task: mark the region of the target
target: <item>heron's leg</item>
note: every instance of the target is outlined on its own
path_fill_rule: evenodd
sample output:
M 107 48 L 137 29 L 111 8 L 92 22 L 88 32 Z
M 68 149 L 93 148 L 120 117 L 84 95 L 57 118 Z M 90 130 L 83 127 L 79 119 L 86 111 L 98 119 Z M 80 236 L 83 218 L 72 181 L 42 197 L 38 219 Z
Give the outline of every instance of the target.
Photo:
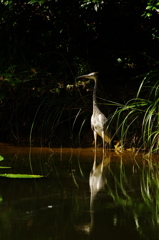
M 94 135 L 95 147 L 95 152 L 97 148 L 97 135 L 96 131 L 94 131 Z
M 94 156 L 93 169 L 92 167 L 93 173 L 95 171 L 96 167 L 96 152 L 95 150 Z
M 93 168 L 93 172 L 96 168 L 96 157 L 97 143 L 97 134 L 95 130 L 94 132 L 94 136 L 95 148 L 94 159 Z
M 102 131 L 102 135 L 103 147 L 103 156 L 105 152 L 105 144 L 104 135 L 104 131 Z
M 101 165 L 101 173 L 103 173 L 104 164 L 104 160 L 105 158 L 104 153 L 103 155 Z

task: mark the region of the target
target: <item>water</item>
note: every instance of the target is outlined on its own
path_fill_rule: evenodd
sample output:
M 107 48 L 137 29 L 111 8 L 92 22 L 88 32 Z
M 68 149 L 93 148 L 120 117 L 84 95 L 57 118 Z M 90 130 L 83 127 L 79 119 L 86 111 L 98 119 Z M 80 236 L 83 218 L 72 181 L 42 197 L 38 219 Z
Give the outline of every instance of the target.
M 4 157 L 4 161 L 0 162 L 1 166 L 10 166 L 12 169 L 1 169 L 0 173 L 10 173 L 41 174 L 46 177 L 39 179 L 14 179 L 0 178 L 0 239 L 7 240 L 13 239 L 20 240 L 47 240 L 102 239 L 134 239 L 159 239 L 158 212 L 158 178 L 153 167 L 157 168 L 157 162 L 153 166 L 139 154 L 135 159 L 132 153 L 128 153 L 121 155 L 114 152 L 107 152 L 102 165 L 102 151 L 98 151 L 96 156 L 97 164 L 92 172 L 94 158 L 95 158 L 93 149 L 60 149 L 34 148 L 30 149 L 25 147 L 21 148 L 0 144 L 0 154 Z

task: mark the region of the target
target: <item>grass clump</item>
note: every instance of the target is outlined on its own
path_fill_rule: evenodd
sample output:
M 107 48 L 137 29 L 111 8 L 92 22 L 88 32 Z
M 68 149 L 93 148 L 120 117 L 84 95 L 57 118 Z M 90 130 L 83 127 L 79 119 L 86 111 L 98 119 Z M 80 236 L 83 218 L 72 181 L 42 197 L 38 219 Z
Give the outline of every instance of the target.
M 145 76 L 140 85 L 137 92 L 136 96 L 128 101 L 124 104 L 113 103 L 118 107 L 113 114 L 111 120 L 112 122 L 116 121 L 116 133 L 121 140 L 123 145 L 129 145 L 129 147 L 136 147 L 142 150 L 148 151 L 150 153 L 158 152 L 159 148 L 158 140 L 159 132 L 159 80 L 158 78 L 159 74 L 158 70 L 154 70 Z

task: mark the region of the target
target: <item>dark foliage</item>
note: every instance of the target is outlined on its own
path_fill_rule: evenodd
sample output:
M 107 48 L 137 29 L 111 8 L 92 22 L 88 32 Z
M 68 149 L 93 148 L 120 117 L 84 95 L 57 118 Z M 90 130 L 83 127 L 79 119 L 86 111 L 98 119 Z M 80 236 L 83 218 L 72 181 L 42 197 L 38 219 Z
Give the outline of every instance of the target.
M 158 59 L 159 45 L 158 34 L 159 28 L 158 24 L 159 17 L 157 5 L 154 1 L 135 0 L 127 1 L 123 0 L 113 1 L 109 0 L 105 1 L 85 1 L 81 0 L 63 1 L 58 0 L 54 1 L 7 1 L 3 0 L 0 5 L 0 99 L 1 103 L 0 108 L 0 119 L 1 123 L 0 132 L 0 141 L 10 141 L 20 143 L 29 141 L 29 134 L 32 138 L 32 143 L 37 144 L 47 145 L 51 143 L 54 145 L 79 145 L 79 133 L 84 134 L 80 136 L 85 138 L 85 134 L 81 132 L 81 125 L 87 130 L 89 125 L 89 120 L 91 109 L 91 93 L 88 94 L 87 87 L 81 88 L 75 86 L 75 81 L 78 74 L 87 73 L 90 71 L 99 71 L 99 76 L 103 90 L 99 93 L 107 99 L 124 102 L 133 95 L 141 81 L 142 75 L 158 65 Z M 107 107 L 109 113 L 114 110 Z M 69 83 L 73 88 L 68 88 Z

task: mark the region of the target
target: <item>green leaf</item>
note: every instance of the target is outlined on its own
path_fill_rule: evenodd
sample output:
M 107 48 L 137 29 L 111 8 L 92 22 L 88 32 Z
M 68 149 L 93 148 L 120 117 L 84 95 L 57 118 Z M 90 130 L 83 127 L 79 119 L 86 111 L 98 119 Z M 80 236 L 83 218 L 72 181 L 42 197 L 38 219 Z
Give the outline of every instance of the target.
M 0 166 L 0 169 L 10 169 L 12 167 Z
M 146 10 L 151 9 L 152 9 L 152 6 L 148 6 L 147 5 Z
M 36 175 L 22 174 L 0 174 L 0 177 L 15 178 L 22 178 L 26 179 L 31 178 L 41 178 L 45 176 L 40 175 Z
M 4 157 L 0 155 L 0 161 L 4 160 Z
M 147 17 L 151 17 L 153 15 L 149 13 L 146 14 Z

